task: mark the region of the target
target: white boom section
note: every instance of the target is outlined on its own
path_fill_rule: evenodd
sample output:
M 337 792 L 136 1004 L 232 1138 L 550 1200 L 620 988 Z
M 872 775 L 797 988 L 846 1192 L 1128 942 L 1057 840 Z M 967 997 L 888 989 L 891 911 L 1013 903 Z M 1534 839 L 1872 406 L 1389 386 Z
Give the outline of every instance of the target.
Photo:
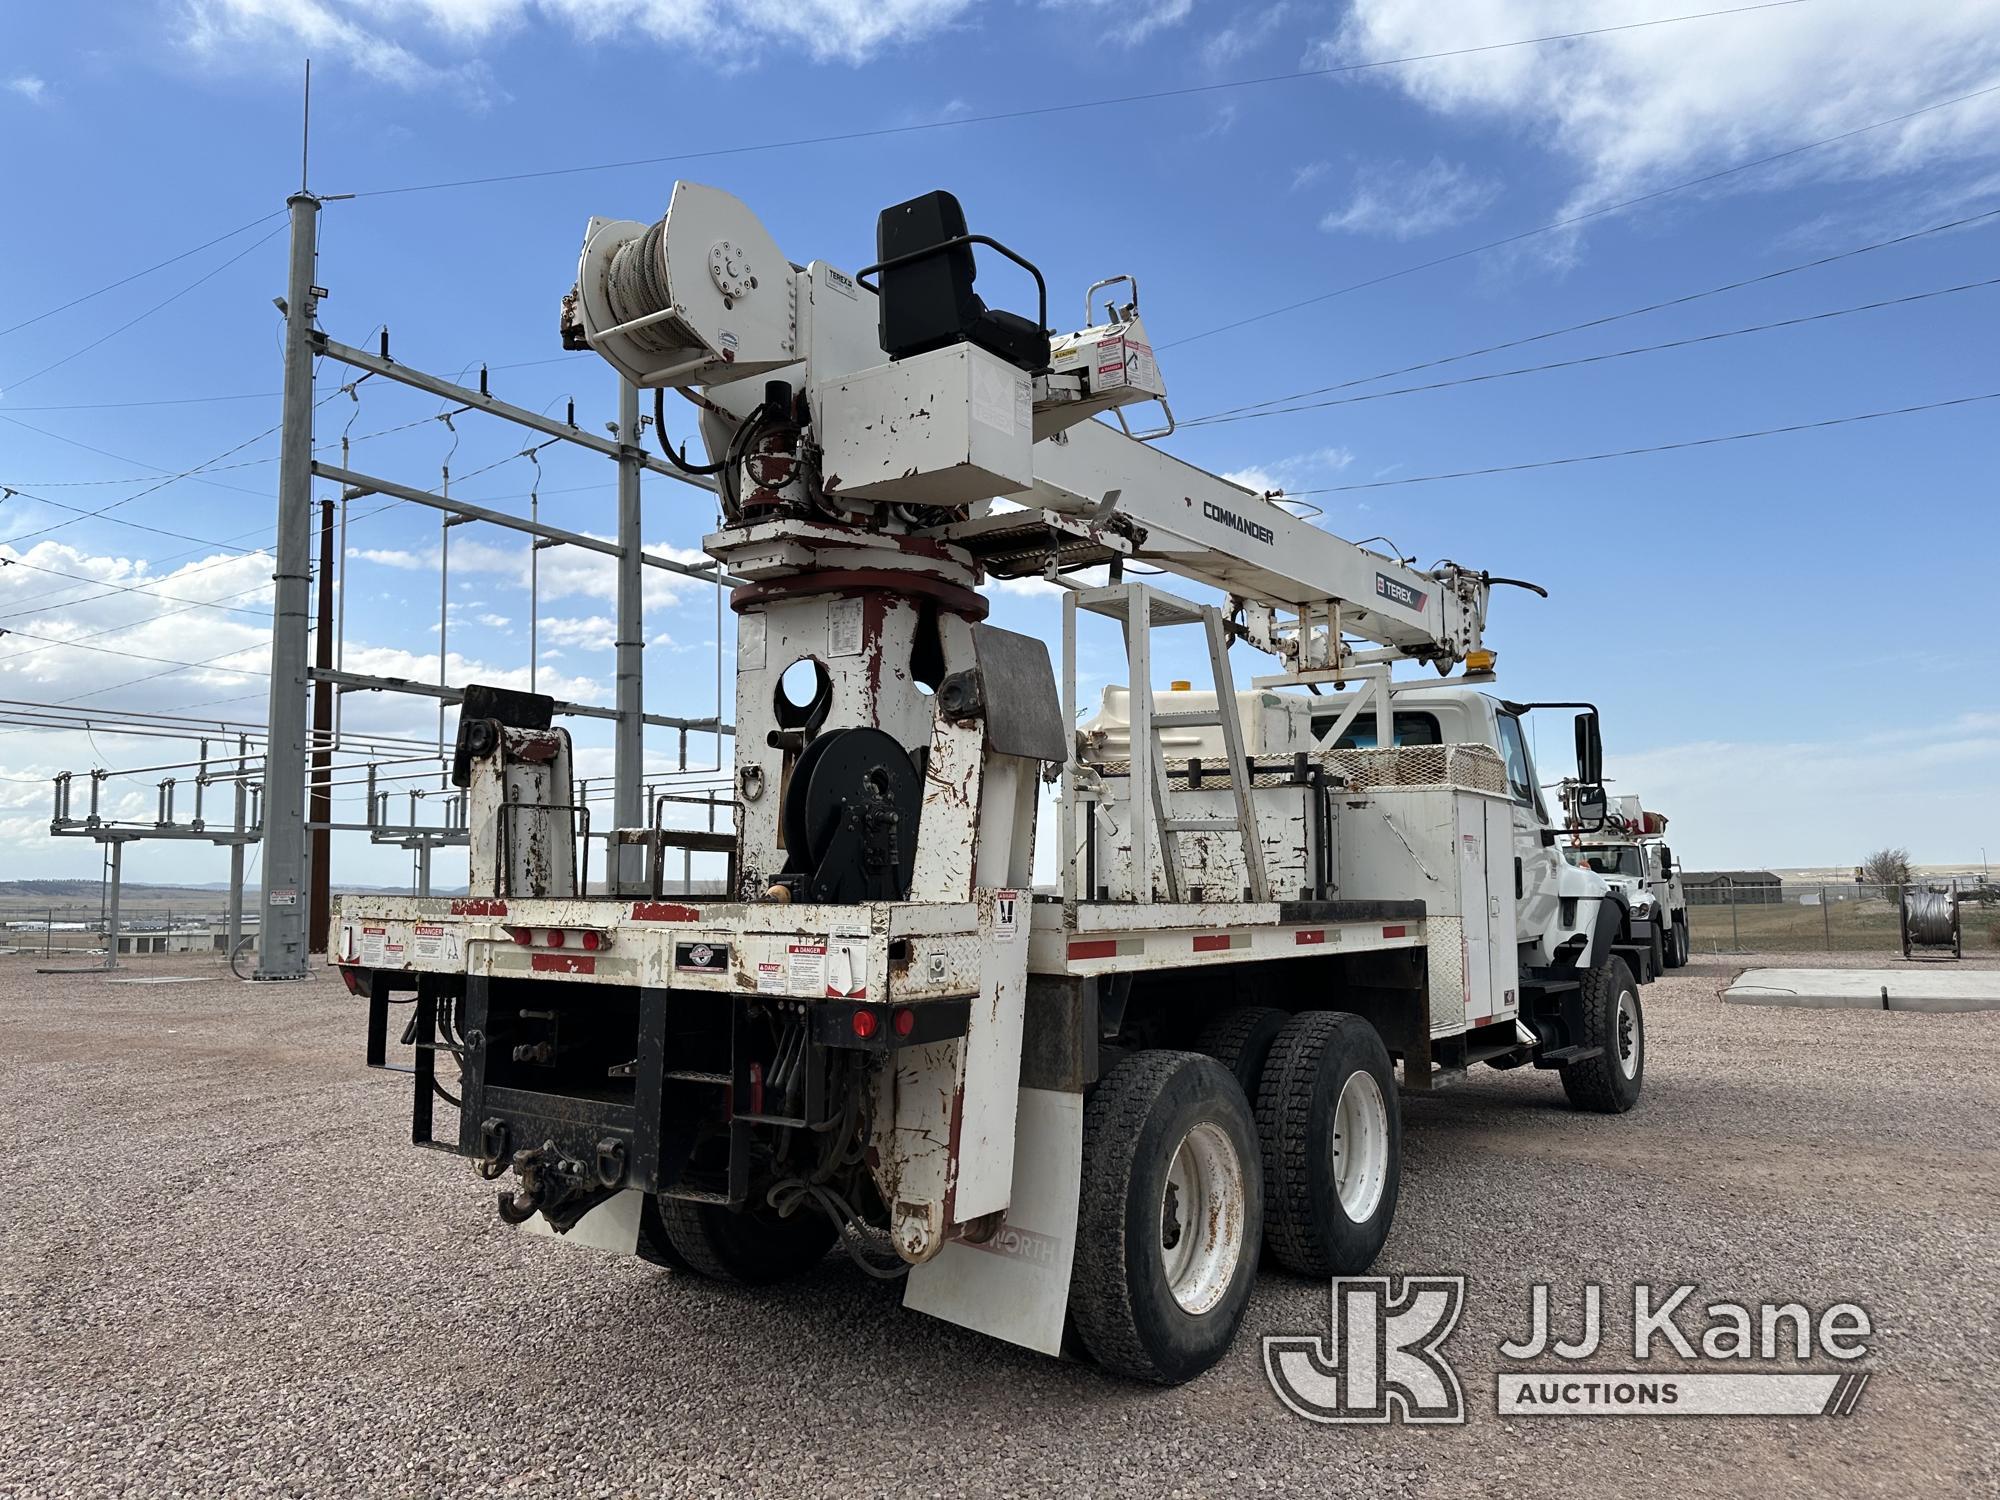
M 1181 576 L 1246 599 L 1310 610 L 1337 601 L 1342 631 L 1413 655 L 1461 657 L 1480 645 L 1487 586 L 1471 574 L 1440 579 L 1363 548 L 1293 515 L 1251 491 L 1093 420 L 1034 447 L 1035 488 L 1015 498 L 1021 503 L 1073 514 L 1097 513 L 1107 492 L 1119 491 L 1114 510 L 1147 533 L 1138 555 Z

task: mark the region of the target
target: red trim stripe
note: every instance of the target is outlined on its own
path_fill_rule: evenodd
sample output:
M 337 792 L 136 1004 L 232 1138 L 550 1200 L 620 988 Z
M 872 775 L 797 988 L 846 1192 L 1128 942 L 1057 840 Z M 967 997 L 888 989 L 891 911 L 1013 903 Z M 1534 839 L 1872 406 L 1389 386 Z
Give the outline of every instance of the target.
M 1394 926 L 1383 926 L 1382 935 L 1385 939 L 1390 938 L 1399 938 L 1407 936 L 1407 926 L 1398 925 Z
M 1115 957 L 1119 946 L 1114 938 L 1101 940 L 1072 940 L 1068 946 L 1067 955 L 1070 960 L 1080 960 Z
M 675 902 L 634 902 L 632 909 L 632 919 L 642 921 L 691 922 L 700 921 L 700 911 Z
M 1232 947 L 1232 939 L 1230 934 L 1211 934 L 1209 935 L 1197 935 L 1192 940 L 1193 951 L 1198 952 L 1226 951 Z
M 1324 944 L 1326 937 L 1325 929 L 1299 930 L 1295 935 L 1295 945 L 1317 945 Z

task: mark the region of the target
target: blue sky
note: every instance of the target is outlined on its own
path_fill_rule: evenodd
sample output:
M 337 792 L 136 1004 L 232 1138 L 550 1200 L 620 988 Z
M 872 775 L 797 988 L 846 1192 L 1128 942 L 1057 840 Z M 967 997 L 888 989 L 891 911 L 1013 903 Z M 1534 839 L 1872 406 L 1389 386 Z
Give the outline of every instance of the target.
M 1231 5 L 1215 0 L 109 0 L 87 7 L 9 7 L 0 25 L 0 329 L 277 210 L 299 179 L 298 64 L 314 56 L 313 189 L 365 195 L 324 210 L 322 323 L 351 343 L 388 324 L 399 357 L 448 375 L 488 361 L 496 393 L 599 425 L 612 415 L 612 375 L 589 356 L 560 357 L 555 318 L 587 216 L 656 217 L 677 175 L 726 187 L 758 210 L 790 257 L 865 263 L 878 208 L 938 185 L 1046 270 L 1060 327 L 1098 276 L 1134 271 L 1176 412 L 1184 419 L 1354 380 L 1346 396 L 1611 352 L 1935 292 L 1922 300 L 1662 352 L 1183 431 L 1168 446 L 1203 466 L 1313 497 L 1334 531 L 1543 582 L 1553 597 L 1499 593 L 1489 631 L 1508 695 L 1598 700 L 1613 774 L 1669 813 L 1689 866 L 1840 864 L 1891 841 L 1934 863 L 2000 853 L 2000 704 L 1991 619 L 2000 400 L 1646 456 L 1415 484 L 1408 480 L 1820 421 L 2000 391 L 2000 287 L 1953 288 L 1995 277 L 2000 216 L 1596 328 L 1388 381 L 1365 378 L 1640 307 L 2000 209 L 2000 91 L 1929 108 L 2000 84 L 2000 0 L 1823 1 L 1315 77 L 1277 77 L 1714 9 L 1670 0 L 1389 0 Z M 276 219 L 0 339 L 0 476 L 0 612 L 0 697 L 262 717 L 262 678 L 110 654 L 257 666 L 267 579 L 270 535 L 273 437 L 115 512 L 195 541 L 74 515 L 216 456 L 275 424 L 284 239 Z M 320 410 L 320 442 L 415 423 L 354 448 L 356 465 L 429 486 L 449 461 L 457 494 L 522 508 L 533 474 L 517 434 L 375 383 Z M 403 507 L 351 528 L 347 665 L 426 678 L 436 675 L 437 522 Z M 94 871 L 93 850 L 43 836 L 48 774 L 172 759 L 158 743 L 0 731 L 0 843 L 22 875 Z M 528 662 L 522 546 L 504 532 L 455 532 L 451 675 L 506 679 Z M 607 701 L 609 573 L 550 552 L 539 614 L 544 687 Z M 704 712 L 713 700 L 713 595 L 657 587 L 649 615 L 652 709 Z M 585 531 L 613 524 L 603 464 L 543 454 L 542 516 Z M 692 556 L 710 517 L 694 493 L 649 480 L 647 539 Z M 1911 118 L 1621 210 L 1611 205 L 1917 110 Z M 132 878 L 214 878 L 221 861 L 164 847 L 134 860 Z M 684 161 L 403 193 L 384 190 L 680 154 Z M 370 729 L 422 734 L 423 707 L 381 702 L 349 708 Z M 1046 596 L 1001 592 L 996 619 L 1045 632 L 1056 616 Z M 359 847 L 340 853 L 342 877 L 395 879 L 403 856 Z M 981 282 L 990 300 L 1027 305 L 998 265 Z M 1171 90 L 1171 96 L 1078 110 L 1060 105 Z M 599 736 L 582 729 L 586 766 L 609 767 Z M 1569 228 L 1459 253 L 1582 214 Z

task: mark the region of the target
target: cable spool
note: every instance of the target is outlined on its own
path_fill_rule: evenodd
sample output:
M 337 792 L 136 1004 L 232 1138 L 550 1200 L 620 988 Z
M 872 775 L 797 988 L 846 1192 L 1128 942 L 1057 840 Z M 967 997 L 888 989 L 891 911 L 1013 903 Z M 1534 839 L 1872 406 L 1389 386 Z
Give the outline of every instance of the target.
M 671 305 L 663 247 L 668 222 L 664 217 L 615 251 L 604 282 L 607 300 L 620 325 L 656 313 Z M 626 336 L 638 347 L 657 353 L 669 354 L 684 350 L 688 334 L 670 318 L 655 324 L 629 330 Z
M 1927 889 L 1905 889 L 1902 909 L 1903 949 L 1907 958 L 1912 947 L 1948 947 L 1960 953 L 1960 925 L 1958 905 L 1953 892 Z

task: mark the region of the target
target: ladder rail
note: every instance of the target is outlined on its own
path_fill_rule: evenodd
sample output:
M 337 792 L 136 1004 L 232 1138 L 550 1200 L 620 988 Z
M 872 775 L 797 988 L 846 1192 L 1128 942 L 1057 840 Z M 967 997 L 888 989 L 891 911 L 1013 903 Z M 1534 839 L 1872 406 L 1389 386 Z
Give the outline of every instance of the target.
M 1269 900 L 1269 888 L 1255 803 L 1252 770 L 1244 750 L 1241 720 L 1227 654 L 1229 641 L 1221 610 L 1214 606 L 1206 606 L 1203 614 L 1217 699 L 1218 721 L 1229 765 L 1243 847 L 1245 866 L 1251 901 L 1261 903 Z
M 1161 624 L 1202 622 L 1217 700 L 1215 709 L 1156 711 L 1152 683 L 1151 633 L 1154 627 L 1155 589 L 1143 583 L 1126 583 L 1092 593 L 1091 607 L 1121 619 L 1127 656 L 1134 889 L 1143 901 L 1152 899 L 1155 837 L 1159 845 L 1159 873 L 1169 901 L 1181 902 L 1189 885 L 1180 834 L 1236 832 L 1241 839 L 1248 896 L 1253 902 L 1268 902 L 1270 889 L 1254 795 L 1254 774 L 1247 755 L 1228 652 L 1228 628 L 1222 609 L 1213 605 L 1193 605 L 1172 595 L 1160 596 L 1169 616 Z M 1162 728 L 1217 727 L 1223 741 L 1235 807 L 1234 818 L 1175 817 L 1170 804 L 1171 791 L 1160 734 Z

